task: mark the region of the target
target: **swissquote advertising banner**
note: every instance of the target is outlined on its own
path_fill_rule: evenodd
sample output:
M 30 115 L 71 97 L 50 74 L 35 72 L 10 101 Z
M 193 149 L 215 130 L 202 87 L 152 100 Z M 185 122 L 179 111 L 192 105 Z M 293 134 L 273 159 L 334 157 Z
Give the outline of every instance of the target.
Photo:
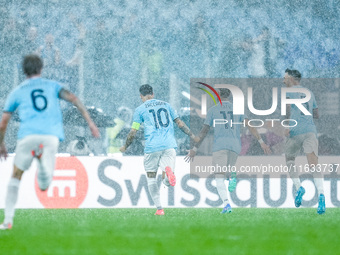
M 48 190 L 44 192 L 39 190 L 36 179 L 37 166 L 35 161 L 31 168 L 24 173 L 19 192 L 17 207 L 22 208 L 149 208 L 153 207 L 153 202 L 147 190 L 147 181 L 143 165 L 143 156 L 126 156 L 118 155 L 114 157 L 57 157 L 53 181 Z M 239 156 L 236 166 L 238 170 L 238 182 L 236 190 L 229 195 L 232 207 L 255 207 L 268 208 L 273 207 L 294 208 L 294 192 L 292 182 L 284 168 L 285 164 L 284 156 Z M 184 208 L 189 207 L 206 208 L 217 207 L 222 205 L 216 190 L 214 178 L 200 178 L 190 171 L 190 165 L 184 161 L 184 157 L 177 157 L 175 171 L 177 179 L 176 187 L 167 188 L 161 183 L 160 174 L 158 178 L 161 191 L 161 200 L 164 207 L 175 207 Z M 328 208 L 340 206 L 340 168 L 340 157 L 320 156 L 319 161 L 327 167 L 332 164 L 334 171 L 324 176 L 325 180 L 324 186 L 325 190 L 326 204 Z M 0 162 L 0 208 L 4 208 L 7 185 L 12 171 L 13 159 L 11 155 L 6 161 Z M 304 172 L 301 176 L 302 184 L 306 189 L 306 193 L 302 205 L 306 207 L 315 207 L 317 203 L 317 194 L 311 176 Z M 280 171 L 280 178 L 266 178 L 266 171 Z M 305 157 L 298 157 L 295 165 L 303 165 L 307 163 Z M 257 171 L 262 171 L 263 178 L 255 178 Z M 276 168 L 270 169 L 270 162 L 276 162 Z M 205 169 L 198 169 L 199 172 Z

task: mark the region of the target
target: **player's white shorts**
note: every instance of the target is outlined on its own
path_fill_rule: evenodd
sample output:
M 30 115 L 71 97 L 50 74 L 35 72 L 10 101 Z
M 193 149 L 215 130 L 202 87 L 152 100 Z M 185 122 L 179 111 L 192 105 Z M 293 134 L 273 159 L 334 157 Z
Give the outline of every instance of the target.
M 215 165 L 215 169 L 218 169 L 218 167 L 221 167 L 222 170 L 223 166 L 235 166 L 237 160 L 238 154 L 233 151 L 229 150 L 221 150 L 219 151 L 213 152 L 212 159 L 212 163 L 214 167 Z M 225 174 L 229 175 L 231 173 L 229 172 L 220 172 L 216 171 L 216 174 Z
M 30 135 L 18 140 L 15 153 L 14 163 L 19 169 L 24 171 L 28 169 L 31 165 L 33 158 L 32 151 L 37 149 L 41 143 L 43 146 L 43 152 L 40 160 L 42 164 L 47 172 L 52 173 L 55 167 L 55 156 L 58 151 L 59 141 L 58 137 L 50 135 Z
M 309 132 L 311 133 L 302 134 L 286 139 L 285 150 L 286 157 L 288 157 L 295 158 L 299 153 L 302 148 L 303 148 L 305 154 L 314 152 L 317 157 L 318 155 L 318 140 L 315 133 Z
M 159 167 L 160 169 L 161 167 L 162 171 L 165 171 L 165 168 L 169 166 L 172 170 L 174 172 L 176 157 L 176 153 L 175 149 L 171 148 L 172 149 L 168 149 L 161 151 L 155 152 L 147 154 L 148 153 L 144 154 L 144 167 L 146 172 L 157 172 Z

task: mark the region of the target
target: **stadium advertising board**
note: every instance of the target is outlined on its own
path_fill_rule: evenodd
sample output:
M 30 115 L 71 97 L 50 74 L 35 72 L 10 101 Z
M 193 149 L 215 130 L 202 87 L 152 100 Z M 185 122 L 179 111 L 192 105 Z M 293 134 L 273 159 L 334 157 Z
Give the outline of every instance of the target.
M 153 207 L 153 202 L 147 190 L 147 181 L 143 167 L 143 157 L 124 157 L 119 155 L 115 157 L 58 157 L 54 174 L 53 182 L 48 190 L 44 192 L 39 190 L 36 181 L 36 163 L 23 175 L 18 202 L 18 208 L 144 208 Z M 268 208 L 272 207 L 293 208 L 294 204 L 293 186 L 290 178 L 282 172 L 281 178 L 268 178 L 264 173 L 263 178 L 255 178 L 257 171 L 265 169 L 266 164 L 275 161 L 276 165 L 285 164 L 284 157 L 253 157 L 241 156 L 238 160 L 236 167 L 240 168 L 242 165 L 244 170 L 238 174 L 238 183 L 235 192 L 230 193 L 231 203 L 235 207 L 255 207 Z M 214 178 L 200 178 L 191 173 L 189 164 L 185 163 L 182 157 L 177 157 L 176 168 L 177 183 L 175 187 L 169 189 L 162 184 L 159 178 L 158 182 L 161 190 L 161 200 L 165 207 L 177 207 L 181 208 L 190 207 L 207 208 L 221 206 L 222 202 L 218 197 Z M 325 194 L 327 207 L 340 207 L 339 175 L 338 169 L 325 177 Z M 0 162 L 0 194 L 0 208 L 4 208 L 6 188 L 12 169 L 13 157 L 9 157 L 6 162 Z M 302 177 L 304 187 L 311 191 L 304 196 L 303 206 L 314 208 L 317 204 L 317 195 L 313 182 L 305 173 Z M 320 164 L 332 164 L 335 168 L 340 162 L 340 157 L 320 157 Z M 297 157 L 297 164 L 304 164 L 305 157 Z

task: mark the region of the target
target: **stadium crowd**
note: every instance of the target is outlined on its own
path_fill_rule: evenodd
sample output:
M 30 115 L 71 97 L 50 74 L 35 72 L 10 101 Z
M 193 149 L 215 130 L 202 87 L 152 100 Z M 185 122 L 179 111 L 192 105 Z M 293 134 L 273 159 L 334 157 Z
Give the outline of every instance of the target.
M 340 47 L 337 41 L 340 25 L 337 18 L 340 12 L 340 6 L 334 1 L 324 2 L 320 0 L 306 1 L 295 0 L 289 1 L 251 0 L 210 1 L 192 0 L 185 3 L 178 0 L 149 1 L 103 0 L 95 2 L 81 2 L 73 0 L 14 1 L 10 0 L 0 0 L 0 105 L 4 106 L 4 101 L 10 90 L 21 82 L 24 78 L 20 69 L 22 55 L 32 52 L 39 54 L 45 61 L 44 77 L 60 81 L 73 92 L 78 93 L 87 105 L 92 105 L 102 109 L 108 114 L 114 116 L 118 108 L 123 105 L 133 109 L 139 104 L 139 95 L 133 92 L 140 84 L 148 83 L 153 85 L 158 98 L 168 101 L 169 97 L 182 95 L 169 95 L 169 77 L 174 74 L 189 85 L 189 79 L 193 77 L 224 77 L 239 78 L 262 77 L 281 78 L 286 67 L 292 67 L 301 71 L 304 77 L 317 78 L 330 78 L 339 77 L 340 67 Z M 189 107 L 190 101 L 182 99 L 181 107 Z

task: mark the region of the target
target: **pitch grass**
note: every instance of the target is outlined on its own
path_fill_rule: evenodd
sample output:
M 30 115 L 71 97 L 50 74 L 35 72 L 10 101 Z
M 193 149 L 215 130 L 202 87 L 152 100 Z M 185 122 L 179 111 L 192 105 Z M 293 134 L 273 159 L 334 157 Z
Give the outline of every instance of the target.
M 340 254 L 340 209 L 328 209 L 325 215 L 317 215 L 316 209 L 236 209 L 229 215 L 220 215 L 220 209 L 165 209 L 166 216 L 154 216 L 155 209 L 89 209 L 17 210 L 14 229 L 0 232 L 0 255 L 18 254 L 22 255 L 61 254 L 158 254 L 301 254 Z M 3 210 L 0 211 L 0 219 L 3 219 Z

